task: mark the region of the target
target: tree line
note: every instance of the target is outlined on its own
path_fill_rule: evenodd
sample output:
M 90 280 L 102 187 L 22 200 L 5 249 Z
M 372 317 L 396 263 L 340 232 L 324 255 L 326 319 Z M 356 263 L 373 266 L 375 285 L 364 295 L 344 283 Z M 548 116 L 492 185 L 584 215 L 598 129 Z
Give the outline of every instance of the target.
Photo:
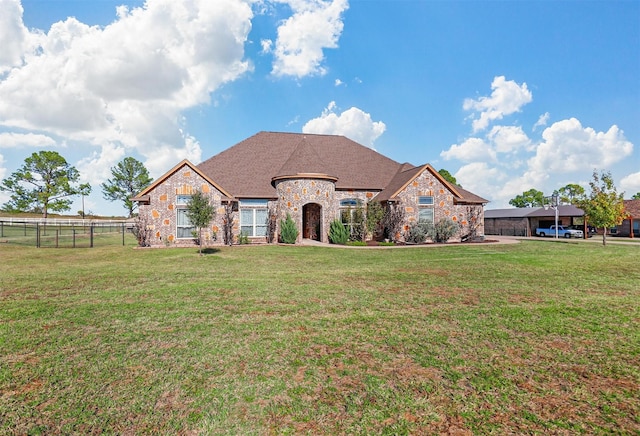
M 55 151 L 41 151 L 33 153 L 25 159 L 23 165 L 0 183 L 0 190 L 10 194 L 10 200 L 2 205 L 1 211 L 12 213 L 26 212 L 35 213 L 41 213 L 45 219 L 50 212 L 63 212 L 70 211 L 73 197 L 90 195 L 92 188 L 89 183 L 80 183 L 80 174 L 78 170 L 67 162 L 65 158 Z M 153 181 L 144 165 L 133 157 L 127 157 L 110 169 L 112 177 L 100 185 L 105 199 L 112 201 L 120 201 L 130 217 L 134 216 L 137 205 L 130 200 Z M 80 212 L 84 216 L 84 209 Z

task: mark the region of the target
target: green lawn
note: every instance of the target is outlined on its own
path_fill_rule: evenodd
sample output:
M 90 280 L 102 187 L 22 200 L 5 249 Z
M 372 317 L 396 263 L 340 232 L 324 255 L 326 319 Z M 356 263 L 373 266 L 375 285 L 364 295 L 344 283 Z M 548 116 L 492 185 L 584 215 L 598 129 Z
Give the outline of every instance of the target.
M 78 249 L 40 249 L 0 244 L 0 434 L 376 434 L 550 434 L 640 434 L 640 246 L 530 241 L 515 245 L 453 245 L 448 247 L 376 249 L 272 246 L 220 248 L 200 257 L 194 249 L 133 249 L 131 245 Z

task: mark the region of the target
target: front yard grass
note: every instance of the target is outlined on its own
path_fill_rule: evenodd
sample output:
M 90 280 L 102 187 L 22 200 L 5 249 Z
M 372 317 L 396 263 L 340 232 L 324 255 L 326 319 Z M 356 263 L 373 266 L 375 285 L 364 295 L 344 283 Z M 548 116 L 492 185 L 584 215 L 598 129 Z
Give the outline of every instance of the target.
M 433 248 L 360 249 L 286 246 L 222 247 L 199 258 L 196 249 L 136 249 L 118 246 L 83 249 L 40 249 L 0 245 L 0 434 L 175 434 L 508 434 L 639 434 L 640 426 L 640 248 L 626 245 L 558 244 L 530 241 L 514 245 L 475 244 Z

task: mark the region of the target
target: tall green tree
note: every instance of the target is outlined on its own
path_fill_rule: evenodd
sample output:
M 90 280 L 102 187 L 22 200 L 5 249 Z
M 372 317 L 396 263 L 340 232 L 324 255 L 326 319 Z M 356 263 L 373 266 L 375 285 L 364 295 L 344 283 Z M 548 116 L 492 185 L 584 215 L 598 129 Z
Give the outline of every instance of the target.
M 78 195 L 88 195 L 91 191 L 91 187 L 88 183 L 79 184 L 79 173 L 77 169 L 69 164 L 64 157 L 54 151 L 39 151 L 26 158 L 24 164 L 8 178 L 4 179 L 0 185 L 0 190 L 10 193 L 10 201 L 3 205 L 3 210 L 19 212 L 33 212 L 42 213 L 44 218 L 47 218 L 49 211 L 58 212 L 64 212 L 71 208 L 72 201 L 71 197 Z
M 606 245 L 606 240 L 607 228 L 613 227 L 619 225 L 625 219 L 626 215 L 623 199 L 623 193 L 618 194 L 616 189 L 610 172 L 600 172 L 594 171 L 591 182 L 589 183 L 591 191 L 588 196 L 584 196 L 580 199 L 576 201 L 576 205 L 584 211 L 587 222 L 591 225 L 603 229 L 603 245 Z
M 187 203 L 187 210 L 186 215 L 192 225 L 197 228 L 198 236 L 199 254 L 202 255 L 202 247 L 203 243 L 202 234 L 202 229 L 208 226 L 215 216 L 215 207 L 210 203 L 209 198 L 200 191 L 196 191 Z
M 438 172 L 445 180 L 455 185 L 459 186 L 456 179 L 453 175 L 451 175 L 449 171 L 445 169 L 440 169 Z
M 533 207 L 540 207 L 544 205 L 544 193 L 533 188 L 528 190 L 517 196 L 509 201 L 509 204 L 513 206 L 518 208 Z
M 637 193 L 632 196 L 632 199 L 639 200 L 640 200 L 640 192 Z
M 560 201 L 564 203 L 574 204 L 577 199 L 583 198 L 585 193 L 585 189 L 581 186 L 577 184 L 569 184 L 559 189 Z
M 128 212 L 128 216 L 133 217 L 137 204 L 130 199 L 147 187 L 154 180 L 150 177 L 145 165 L 132 157 L 126 157 L 114 167 L 111 168 L 112 178 L 101 184 L 103 196 L 106 200 L 115 201 L 121 201 L 124 207 Z

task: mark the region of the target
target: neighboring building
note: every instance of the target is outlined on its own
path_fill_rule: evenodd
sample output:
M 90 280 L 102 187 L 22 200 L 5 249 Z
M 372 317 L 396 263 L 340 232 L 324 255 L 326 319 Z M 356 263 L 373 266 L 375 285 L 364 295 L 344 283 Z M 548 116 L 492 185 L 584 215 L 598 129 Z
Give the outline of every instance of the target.
M 279 233 L 279 221 L 290 214 L 299 229 L 299 242 L 304 238 L 327 242 L 330 222 L 338 218 L 348 222 L 351 211 L 372 201 L 379 201 L 384 207 L 399 206 L 405 210 L 404 230 L 418 220 L 436 222 L 444 217 L 460 223 L 459 239 L 474 229 L 479 236 L 483 236 L 483 213 L 486 200 L 446 181 L 428 164 L 417 167 L 407 163 L 400 164 L 343 136 L 266 132 L 260 132 L 196 166 L 185 159 L 143 191 L 133 200 L 139 203 L 139 212 L 152 230 L 152 245 L 178 244 L 182 245 L 193 244 L 193 228 L 186 218 L 185 207 L 190 195 L 198 190 L 208 195 L 218 214 L 203 236 L 208 243 L 224 243 L 223 228 L 230 228 L 235 242 L 242 232 L 253 242 L 271 242 Z M 391 235 L 402 240 L 403 234 Z
M 624 200 L 625 211 L 627 214 L 627 218 L 618 226 L 614 229 L 612 229 L 612 235 L 624 237 L 640 237 L 640 200 Z
M 539 227 L 548 227 L 555 224 L 555 212 L 554 208 L 535 207 L 531 208 L 518 208 L 487 210 L 485 212 L 485 235 L 518 236 L 535 236 L 535 230 Z M 558 225 L 569 226 L 584 226 L 584 211 L 572 205 L 560 205 L 558 211 Z M 586 229 L 584 229 L 586 235 Z

